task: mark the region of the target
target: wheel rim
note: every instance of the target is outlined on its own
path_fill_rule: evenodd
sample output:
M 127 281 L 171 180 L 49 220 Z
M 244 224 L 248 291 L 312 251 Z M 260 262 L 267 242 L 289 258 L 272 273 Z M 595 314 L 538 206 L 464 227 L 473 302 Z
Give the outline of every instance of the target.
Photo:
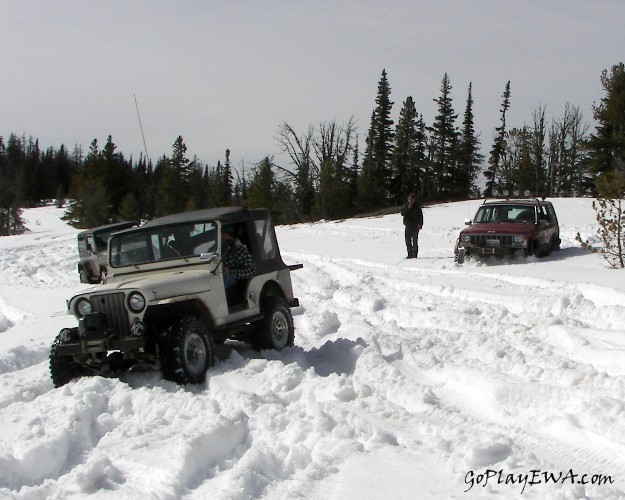
M 280 348 L 285 346 L 287 342 L 289 333 L 289 328 L 288 321 L 285 315 L 281 311 L 277 311 L 274 315 L 272 319 L 271 326 L 271 336 L 275 346 Z
M 185 363 L 189 372 L 193 375 L 200 375 L 203 373 L 206 366 L 207 357 L 206 346 L 201 336 L 196 333 L 191 333 L 186 337 L 184 349 Z

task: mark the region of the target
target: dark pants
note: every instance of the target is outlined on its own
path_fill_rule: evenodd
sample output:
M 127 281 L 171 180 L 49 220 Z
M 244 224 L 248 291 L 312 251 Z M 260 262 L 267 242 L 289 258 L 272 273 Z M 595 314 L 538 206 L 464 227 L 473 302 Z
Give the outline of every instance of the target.
M 418 226 L 405 226 L 405 239 L 407 250 L 408 258 L 416 258 L 418 253 L 418 240 L 419 230 Z

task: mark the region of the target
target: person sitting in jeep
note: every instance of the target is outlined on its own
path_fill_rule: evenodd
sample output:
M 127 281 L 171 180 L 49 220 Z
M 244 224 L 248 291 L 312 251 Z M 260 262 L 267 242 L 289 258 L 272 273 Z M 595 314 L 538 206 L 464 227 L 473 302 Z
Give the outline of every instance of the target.
M 221 258 L 222 259 L 224 283 L 226 290 L 230 289 L 244 281 L 254 277 L 255 269 L 254 259 L 245 245 L 237 238 L 235 226 L 230 224 L 223 224 L 221 228 L 222 239 L 223 245 Z

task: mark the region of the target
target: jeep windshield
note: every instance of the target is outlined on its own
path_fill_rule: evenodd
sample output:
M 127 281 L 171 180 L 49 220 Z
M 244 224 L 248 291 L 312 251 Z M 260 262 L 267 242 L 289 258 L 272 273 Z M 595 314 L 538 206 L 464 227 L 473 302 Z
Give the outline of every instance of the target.
M 535 207 L 531 205 L 524 206 L 520 205 L 496 205 L 484 205 L 479 208 L 473 222 L 478 223 L 516 222 L 521 223 L 535 223 Z
M 186 259 L 216 250 L 216 225 L 213 221 L 197 223 L 175 224 L 140 229 L 121 233 L 112 237 L 109 244 L 110 266 L 119 267 L 180 259 Z

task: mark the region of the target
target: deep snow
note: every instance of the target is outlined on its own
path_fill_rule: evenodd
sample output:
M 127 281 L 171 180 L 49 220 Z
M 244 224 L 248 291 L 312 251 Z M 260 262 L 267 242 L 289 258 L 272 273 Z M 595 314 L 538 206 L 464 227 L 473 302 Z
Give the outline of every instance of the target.
M 596 223 L 590 199 L 555 199 L 554 204 L 561 223 L 562 250 L 548 257 L 453 264 L 453 246 L 464 219 L 475 213 L 478 201 L 426 207 L 418 260 L 406 260 L 400 215 L 278 227 L 283 259 L 305 265 L 293 274 L 294 289 L 302 304 L 295 310 L 296 346 L 279 353 L 254 351 L 240 343 L 227 343 L 203 386 L 183 387 L 162 380 L 159 373 L 129 374 L 119 379 L 84 378 L 54 390 L 48 372 L 49 345 L 60 329 L 77 323 L 64 313 L 66 299 L 83 288 L 75 271 L 77 231 L 60 221 L 61 210 L 51 207 L 25 210 L 29 234 L 0 238 L 0 498 L 231 499 L 264 498 L 350 499 L 411 498 L 625 498 L 625 282 L 622 271 L 610 269 L 601 257 L 582 251 L 574 240 L 576 232 L 594 238 Z M 611 475 L 612 484 L 582 484 L 595 474 Z M 561 480 L 546 482 L 548 473 Z

